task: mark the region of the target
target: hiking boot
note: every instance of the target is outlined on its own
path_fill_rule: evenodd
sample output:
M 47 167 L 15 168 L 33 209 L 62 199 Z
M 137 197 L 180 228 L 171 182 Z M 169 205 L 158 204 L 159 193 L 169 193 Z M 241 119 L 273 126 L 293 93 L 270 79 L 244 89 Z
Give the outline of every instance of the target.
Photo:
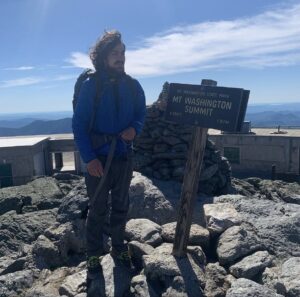
M 100 264 L 100 261 L 98 256 L 91 256 L 87 258 L 87 267 L 88 275 L 91 275 L 91 278 L 93 278 L 93 275 L 100 274 L 102 273 L 102 268 Z
M 86 284 L 86 289 L 87 297 L 105 297 L 105 281 L 102 273 L 96 273 L 94 274 L 89 274 L 87 275 Z M 90 278 L 93 277 L 95 278 Z
M 124 246 L 116 248 L 117 247 L 112 247 L 110 253 L 111 256 L 116 260 L 123 265 L 128 268 L 131 268 L 131 258 L 127 245 L 124 245 Z
M 87 272 L 86 285 L 86 289 L 87 297 L 100 297 L 105 296 L 105 290 L 103 272 L 100 262 L 101 257 L 96 256 L 92 256 L 87 258 Z

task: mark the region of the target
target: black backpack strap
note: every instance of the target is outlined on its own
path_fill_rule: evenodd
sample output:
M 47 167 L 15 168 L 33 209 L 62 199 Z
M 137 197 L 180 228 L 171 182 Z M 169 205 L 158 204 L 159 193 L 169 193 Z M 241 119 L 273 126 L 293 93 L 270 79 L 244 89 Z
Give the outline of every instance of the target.
M 131 77 L 132 76 L 126 74 L 126 78 L 128 83 L 131 90 L 132 95 L 134 100 L 134 103 L 137 103 L 138 88 L 137 87 L 137 81 Z M 136 105 L 137 104 L 133 105 L 136 106 Z
M 89 124 L 89 128 L 88 132 L 90 133 L 92 132 L 96 117 L 97 110 L 101 100 L 101 98 L 103 91 L 103 85 L 99 76 L 96 72 L 93 75 L 93 76 L 95 80 L 96 90 L 96 94 L 94 98 L 93 105 L 93 107 L 91 119 Z
M 79 93 L 80 95 L 80 90 L 84 81 L 89 77 L 92 76 L 94 71 L 91 69 L 86 69 L 81 73 L 77 79 L 77 80 L 74 87 L 74 91 L 72 103 L 73 108 L 73 112 L 74 112 L 78 101 Z

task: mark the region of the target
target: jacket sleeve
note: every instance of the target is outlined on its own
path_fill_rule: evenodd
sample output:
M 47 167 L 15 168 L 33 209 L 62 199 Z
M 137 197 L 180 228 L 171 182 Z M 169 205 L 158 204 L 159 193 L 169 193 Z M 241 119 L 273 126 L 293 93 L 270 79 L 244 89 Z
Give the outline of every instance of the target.
M 89 126 L 93 111 L 93 107 L 94 97 L 96 95 L 95 84 L 94 80 L 88 79 L 82 84 L 76 108 L 75 109 L 72 121 L 72 126 L 74 137 L 75 142 L 82 158 L 85 163 L 87 163 L 92 160 L 96 158 L 96 155 L 92 148 L 91 140 L 89 134 Z
M 137 88 L 137 97 L 135 101 L 135 109 L 134 118 L 130 125 L 132 127 L 135 129 L 137 135 L 141 133 L 144 124 L 146 112 L 146 108 L 145 95 L 143 90 L 139 82 L 137 81 L 136 80 Z

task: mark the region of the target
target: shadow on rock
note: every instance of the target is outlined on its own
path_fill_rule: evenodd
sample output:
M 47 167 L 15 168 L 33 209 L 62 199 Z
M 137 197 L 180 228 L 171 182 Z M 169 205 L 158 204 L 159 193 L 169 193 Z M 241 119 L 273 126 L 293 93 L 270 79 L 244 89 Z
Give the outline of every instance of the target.
M 175 257 L 178 267 L 180 271 L 183 282 L 182 283 L 180 279 L 173 281 L 172 287 L 175 287 L 177 291 L 182 292 L 186 292 L 188 297 L 199 296 L 199 297 L 203 296 L 203 292 L 201 288 L 201 282 L 197 276 L 190 261 L 189 257 L 185 256 L 187 257 L 179 258 Z

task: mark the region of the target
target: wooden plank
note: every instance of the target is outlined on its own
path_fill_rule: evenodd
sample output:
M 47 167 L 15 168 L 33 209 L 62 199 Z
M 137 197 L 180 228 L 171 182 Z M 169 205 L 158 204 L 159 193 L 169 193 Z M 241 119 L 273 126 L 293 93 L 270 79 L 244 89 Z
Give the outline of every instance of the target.
M 202 162 L 205 151 L 206 141 L 208 128 L 200 128 L 198 127 L 193 130 L 192 137 L 191 146 L 188 153 L 188 159 L 186 165 L 182 191 L 181 196 L 181 200 L 178 217 L 175 235 L 175 239 L 173 249 L 173 255 L 180 257 L 186 256 L 186 250 L 189 238 L 190 229 L 192 220 L 193 210 L 194 205 L 200 176 Z

